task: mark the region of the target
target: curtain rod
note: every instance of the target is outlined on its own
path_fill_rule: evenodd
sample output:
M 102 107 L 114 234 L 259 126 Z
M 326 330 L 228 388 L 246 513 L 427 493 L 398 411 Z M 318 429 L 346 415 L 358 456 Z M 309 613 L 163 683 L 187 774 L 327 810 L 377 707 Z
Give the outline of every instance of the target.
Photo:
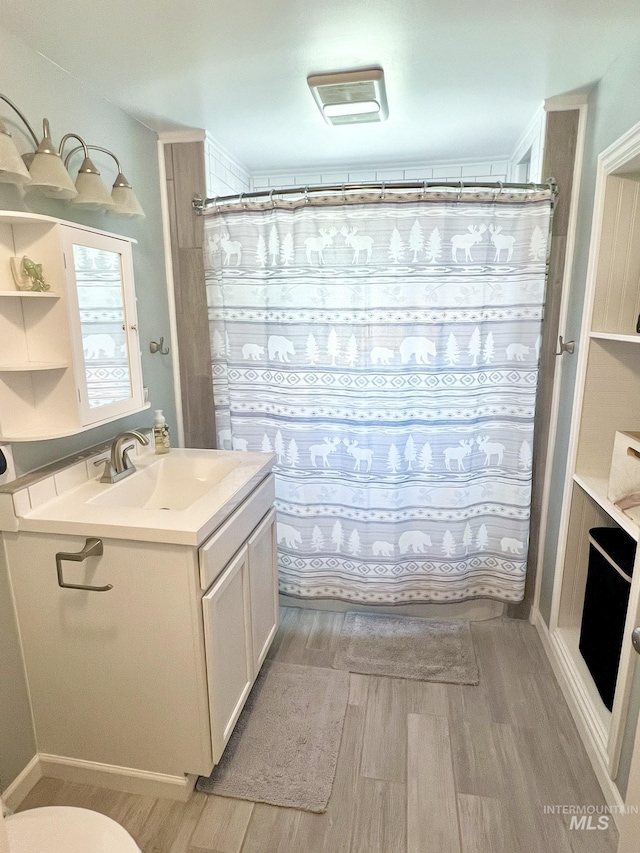
M 438 188 L 455 189 L 461 192 L 468 189 L 489 189 L 498 191 L 516 189 L 535 191 L 549 190 L 554 198 L 558 192 L 557 184 L 554 178 L 550 178 L 544 183 L 473 182 L 416 181 L 352 183 L 295 187 L 265 190 L 206 198 L 196 195 L 192 202 L 194 212 L 201 216 L 206 208 L 212 208 L 218 205 L 244 201 L 267 197 L 272 200 L 274 195 L 300 195 L 305 197 L 310 194 L 333 193 L 342 193 L 358 191 L 380 191 L 383 195 L 386 190 L 424 190 Z

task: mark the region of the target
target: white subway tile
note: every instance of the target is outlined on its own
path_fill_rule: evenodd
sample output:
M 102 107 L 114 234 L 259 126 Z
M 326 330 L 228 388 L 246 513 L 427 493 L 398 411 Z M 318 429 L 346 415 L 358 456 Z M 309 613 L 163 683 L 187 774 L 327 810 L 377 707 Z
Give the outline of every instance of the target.
M 11 494 L 0 494 L 0 530 L 15 531 L 18 529 L 18 523 L 14 511 L 14 506 Z
M 80 462 L 66 468 L 54 475 L 56 490 L 58 495 L 87 481 L 87 471 L 85 462 Z
M 404 180 L 405 174 L 405 170 L 391 169 L 387 169 L 383 168 L 376 171 L 376 179 L 380 181 L 400 181 Z
M 326 185 L 348 183 L 349 181 L 349 176 L 348 172 L 327 172 L 323 173 L 321 183 Z
M 13 501 L 14 511 L 16 516 L 23 516 L 31 510 L 31 505 L 28 488 L 25 488 L 13 494 Z
M 433 178 L 436 179 L 451 179 L 460 178 L 462 175 L 462 166 L 440 166 L 438 167 L 434 167 L 433 172 Z
M 408 180 L 424 180 L 428 181 L 432 179 L 433 175 L 433 167 L 426 167 L 422 168 L 414 166 L 404 171 L 405 179 Z
M 47 502 L 54 499 L 57 495 L 54 477 L 50 476 L 29 486 L 30 499 L 32 508 L 35 509 Z
M 269 186 L 275 188 L 281 188 L 295 186 L 296 180 L 294 175 L 283 175 L 279 176 L 269 176 Z
M 359 171 L 355 172 L 349 172 L 349 182 L 359 183 L 366 182 L 375 182 L 377 179 L 375 171 Z
M 319 173 L 315 173 L 313 174 L 297 174 L 295 177 L 295 184 L 298 186 L 313 186 L 322 184 L 322 175 Z

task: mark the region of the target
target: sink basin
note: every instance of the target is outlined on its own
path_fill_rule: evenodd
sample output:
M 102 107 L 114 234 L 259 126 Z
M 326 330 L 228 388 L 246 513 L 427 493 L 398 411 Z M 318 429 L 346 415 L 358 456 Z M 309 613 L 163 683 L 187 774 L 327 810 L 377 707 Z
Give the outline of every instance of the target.
M 188 458 L 173 456 L 167 456 L 141 468 L 124 480 L 110 487 L 102 494 L 91 499 L 86 503 L 108 507 L 179 511 L 187 509 L 241 464 L 237 458 Z
M 58 534 L 198 546 L 241 505 L 250 493 L 269 477 L 275 461 L 274 454 L 254 452 L 188 448 L 173 448 L 169 454 L 160 457 L 147 450 L 136 454 L 134 461 L 137 471 L 115 484 L 100 483 L 100 470 L 92 463 L 90 470 L 93 476 L 77 485 L 73 485 L 35 507 L 23 506 L 8 529 L 35 532 L 52 532 Z M 0 531 L 4 521 L 0 502 Z M 273 489 L 273 480 L 271 476 L 269 488 Z

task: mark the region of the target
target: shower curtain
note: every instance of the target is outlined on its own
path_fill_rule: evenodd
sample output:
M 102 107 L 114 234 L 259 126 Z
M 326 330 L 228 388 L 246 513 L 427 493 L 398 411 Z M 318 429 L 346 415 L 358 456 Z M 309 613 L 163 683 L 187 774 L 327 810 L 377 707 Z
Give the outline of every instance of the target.
M 448 193 L 441 191 L 376 201 L 335 198 L 228 205 L 206 216 L 205 259 L 219 448 L 276 453 L 277 535 L 281 592 L 298 597 L 339 599 L 370 604 L 459 601 L 476 597 L 518 602 L 523 596 L 528 538 L 534 415 L 551 199 L 547 193 Z

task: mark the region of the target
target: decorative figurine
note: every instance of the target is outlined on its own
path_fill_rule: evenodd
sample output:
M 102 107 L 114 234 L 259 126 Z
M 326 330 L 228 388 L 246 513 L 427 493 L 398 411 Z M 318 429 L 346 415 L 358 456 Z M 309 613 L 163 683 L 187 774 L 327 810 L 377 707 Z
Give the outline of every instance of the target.
M 23 258 L 11 257 L 11 269 L 17 288 L 24 291 L 45 292 L 50 290 L 50 285 L 45 281 L 42 270 L 42 264 L 37 264 L 24 255 Z

